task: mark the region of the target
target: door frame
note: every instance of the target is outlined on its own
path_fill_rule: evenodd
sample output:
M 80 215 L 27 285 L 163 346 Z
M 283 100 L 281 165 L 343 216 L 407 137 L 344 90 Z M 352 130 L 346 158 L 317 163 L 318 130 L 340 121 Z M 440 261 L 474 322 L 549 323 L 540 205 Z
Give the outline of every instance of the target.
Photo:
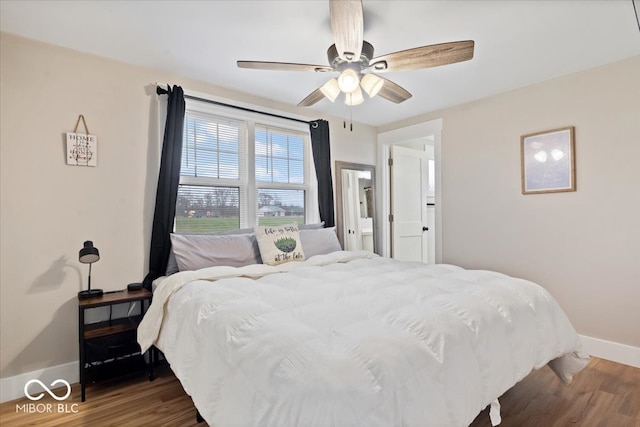
M 435 119 L 409 126 L 379 133 L 377 142 L 378 148 L 378 163 L 380 167 L 377 176 L 377 184 L 381 195 L 379 203 L 380 209 L 378 229 L 379 253 L 383 256 L 389 257 L 391 253 L 391 241 L 390 236 L 391 228 L 389 223 L 390 207 L 390 176 L 388 163 L 390 156 L 390 146 L 410 142 L 430 136 L 434 138 L 435 192 L 435 263 L 442 263 L 442 214 L 443 210 L 442 183 L 442 156 L 441 143 L 442 119 Z

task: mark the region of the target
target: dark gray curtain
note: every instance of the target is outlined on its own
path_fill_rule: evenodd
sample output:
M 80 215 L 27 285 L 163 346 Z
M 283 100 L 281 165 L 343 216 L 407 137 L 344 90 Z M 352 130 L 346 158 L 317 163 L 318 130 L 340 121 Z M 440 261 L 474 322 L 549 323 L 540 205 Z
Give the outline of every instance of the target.
M 180 172 L 185 106 L 184 93 L 181 87 L 175 85 L 167 89 L 157 88 L 157 95 L 167 94 L 168 98 L 167 114 L 158 182 L 150 248 L 149 271 L 144 280 L 144 287 L 150 289 L 153 280 L 165 274 L 171 246 L 170 239 L 170 234 L 173 230 L 173 226 L 175 213 Z
M 325 120 L 317 120 L 310 122 L 310 129 L 313 157 L 318 184 L 318 199 L 320 219 L 325 222 L 325 227 L 331 227 L 335 225 L 334 212 L 334 205 L 330 150 L 329 123 Z

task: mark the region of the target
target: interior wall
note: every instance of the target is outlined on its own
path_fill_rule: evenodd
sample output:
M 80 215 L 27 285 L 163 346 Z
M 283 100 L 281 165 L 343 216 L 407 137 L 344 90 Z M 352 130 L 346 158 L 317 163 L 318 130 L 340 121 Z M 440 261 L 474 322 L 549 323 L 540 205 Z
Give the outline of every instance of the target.
M 471 103 L 447 109 L 381 128 L 380 132 L 404 127 L 436 118 L 443 118 L 442 149 L 443 261 L 468 268 L 491 269 L 532 280 L 547 288 L 560 303 L 580 334 L 640 348 L 640 188 L 640 77 L 640 55 L 626 60 L 533 85 Z M 575 125 L 576 175 L 577 192 L 521 195 L 520 135 Z
M 92 266 L 92 286 L 106 291 L 122 289 L 129 283 L 142 280 L 147 270 L 149 242 L 161 145 L 163 109 L 155 94 L 155 82 L 178 84 L 187 89 L 312 119 L 323 118 L 330 120 L 332 158 L 338 160 L 375 164 L 376 129 L 355 122 L 353 132 L 343 128 L 342 120 L 334 117 L 319 117 L 302 109 L 234 92 L 203 83 L 17 37 L 3 33 L 0 37 L 0 163 L 0 326 L 0 377 L 4 378 L 78 360 L 76 292 L 86 287 L 87 266 L 78 263 L 78 252 L 84 240 L 91 239 L 100 251 L 101 259 Z M 65 160 L 65 133 L 73 130 L 79 114 L 84 114 L 90 133 L 98 136 L 98 167 L 67 167 Z

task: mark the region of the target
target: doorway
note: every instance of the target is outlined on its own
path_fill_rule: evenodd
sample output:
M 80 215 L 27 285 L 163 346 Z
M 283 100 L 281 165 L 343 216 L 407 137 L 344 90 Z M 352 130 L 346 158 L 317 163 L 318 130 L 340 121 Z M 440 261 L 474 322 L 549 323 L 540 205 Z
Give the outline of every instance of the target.
M 392 251 L 391 200 L 390 170 L 389 163 L 391 146 L 400 146 L 426 152 L 429 158 L 429 179 L 426 197 L 427 211 L 427 262 L 432 263 L 442 262 L 442 190 L 441 167 L 441 140 L 442 120 L 438 119 L 378 134 L 378 143 L 380 171 L 379 175 L 378 186 L 381 190 L 380 217 L 380 245 L 379 252 L 384 256 L 392 256 Z

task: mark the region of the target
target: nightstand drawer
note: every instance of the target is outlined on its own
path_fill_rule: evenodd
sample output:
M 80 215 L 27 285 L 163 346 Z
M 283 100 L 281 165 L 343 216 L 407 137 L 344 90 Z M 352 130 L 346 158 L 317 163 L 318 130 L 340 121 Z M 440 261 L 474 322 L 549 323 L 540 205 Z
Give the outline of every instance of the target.
M 104 361 L 128 355 L 140 353 L 140 348 L 136 340 L 136 331 L 132 330 L 117 334 L 105 336 L 89 340 L 85 340 L 85 363 L 90 363 L 98 361 Z

